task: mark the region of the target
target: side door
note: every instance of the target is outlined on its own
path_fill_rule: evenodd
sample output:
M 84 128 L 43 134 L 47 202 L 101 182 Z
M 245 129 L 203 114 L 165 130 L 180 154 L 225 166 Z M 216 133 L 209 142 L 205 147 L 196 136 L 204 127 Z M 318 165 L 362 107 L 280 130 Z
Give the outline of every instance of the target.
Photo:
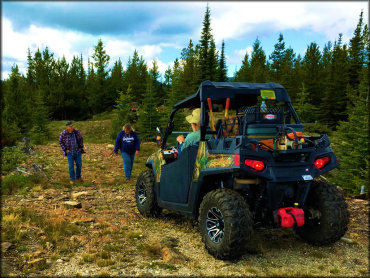
M 159 187 L 159 191 L 160 199 L 164 201 L 176 203 L 187 203 L 189 190 L 193 175 L 197 153 L 198 151 L 198 145 L 194 145 L 188 147 L 183 150 L 179 158 L 175 161 L 168 164 L 162 166 L 161 170 L 161 174 Z

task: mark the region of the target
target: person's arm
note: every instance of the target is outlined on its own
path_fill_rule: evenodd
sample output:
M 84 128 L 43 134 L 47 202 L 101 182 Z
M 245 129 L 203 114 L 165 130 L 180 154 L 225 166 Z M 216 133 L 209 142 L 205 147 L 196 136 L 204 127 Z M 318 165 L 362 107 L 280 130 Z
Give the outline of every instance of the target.
M 116 153 L 118 153 L 118 149 L 120 148 L 121 144 L 121 133 L 120 131 L 117 137 L 115 142 L 114 153 L 118 154 Z
M 59 143 L 63 152 L 63 155 L 66 156 L 66 147 L 64 143 L 63 136 L 64 138 L 64 134 L 63 133 L 65 132 L 61 132 L 59 140 Z
M 182 151 L 187 147 L 191 145 L 191 143 L 192 139 L 191 139 L 193 135 L 193 131 L 192 133 L 189 133 L 186 137 L 184 141 L 181 146 L 181 151 Z
M 82 134 L 81 133 L 80 131 L 76 129 L 77 136 L 78 140 L 78 145 L 80 146 L 78 146 L 81 152 L 83 152 L 84 147 Z
M 137 155 L 140 150 L 140 140 L 137 134 L 137 133 L 134 134 L 135 138 L 135 144 L 136 142 L 135 147 L 136 153 Z

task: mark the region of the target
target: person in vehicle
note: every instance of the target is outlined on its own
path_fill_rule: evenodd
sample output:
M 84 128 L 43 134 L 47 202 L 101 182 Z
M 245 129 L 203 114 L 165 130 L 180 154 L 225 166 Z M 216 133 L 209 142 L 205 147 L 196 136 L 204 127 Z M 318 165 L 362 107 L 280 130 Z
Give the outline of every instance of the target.
M 179 142 L 178 153 L 179 157 L 180 156 L 182 151 L 187 147 L 197 144 L 200 140 L 200 116 L 201 110 L 202 109 L 198 108 L 193 110 L 191 115 L 187 116 L 186 119 L 191 125 L 193 132 L 189 133 L 186 137 L 185 139 L 183 135 L 179 135 L 176 140 Z

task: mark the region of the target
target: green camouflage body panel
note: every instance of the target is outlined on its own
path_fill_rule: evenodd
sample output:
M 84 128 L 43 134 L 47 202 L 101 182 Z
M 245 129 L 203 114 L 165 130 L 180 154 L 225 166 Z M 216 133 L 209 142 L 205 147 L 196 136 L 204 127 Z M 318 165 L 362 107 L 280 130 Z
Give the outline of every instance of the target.
M 193 181 L 197 181 L 199 177 L 200 171 L 203 169 L 217 168 L 232 167 L 236 165 L 234 163 L 235 159 L 235 155 L 227 154 L 211 154 L 209 153 L 205 142 L 200 142 L 197 154 L 194 171 L 193 176 Z
M 150 161 L 153 161 L 154 165 L 154 167 L 156 175 L 156 181 L 159 182 L 160 182 L 161 172 L 161 166 L 165 164 L 165 160 L 163 156 L 163 154 L 161 150 L 158 150 L 158 151 L 148 157 L 147 162 L 148 163 L 150 163 Z

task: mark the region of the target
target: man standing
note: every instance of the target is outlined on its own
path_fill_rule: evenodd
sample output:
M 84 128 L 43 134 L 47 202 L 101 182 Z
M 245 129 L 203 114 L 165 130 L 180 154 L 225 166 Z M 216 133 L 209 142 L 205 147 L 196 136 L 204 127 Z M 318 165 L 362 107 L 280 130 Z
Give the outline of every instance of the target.
M 75 180 L 82 181 L 81 177 L 82 159 L 82 153 L 85 153 L 83 146 L 83 138 L 79 130 L 74 128 L 73 123 L 69 120 L 66 124 L 66 129 L 60 133 L 59 143 L 62 149 L 64 156 L 66 156 L 68 160 L 69 169 L 70 183 L 73 184 Z M 76 172 L 74 166 L 76 163 Z
M 138 155 L 140 150 L 140 140 L 136 133 L 131 128 L 130 124 L 125 124 L 122 131 L 118 135 L 115 144 L 114 151 L 115 155 L 118 155 L 118 149 L 120 149 L 124 165 L 124 169 L 126 180 L 130 179 L 133 166 L 134 162 L 135 154 Z

